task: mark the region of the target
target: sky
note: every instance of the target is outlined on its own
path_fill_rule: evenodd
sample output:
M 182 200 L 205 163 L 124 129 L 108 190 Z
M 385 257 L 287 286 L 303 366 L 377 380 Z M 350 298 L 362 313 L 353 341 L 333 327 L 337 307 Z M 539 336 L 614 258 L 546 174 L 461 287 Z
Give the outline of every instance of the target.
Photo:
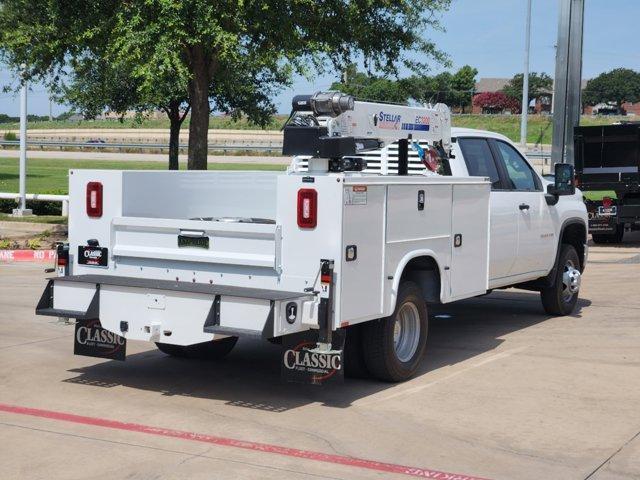
M 435 42 L 439 49 L 448 54 L 454 70 L 466 64 L 472 65 L 479 70 L 478 77 L 512 77 L 515 73 L 522 72 L 524 67 L 524 55 L 526 0 L 452 0 L 451 8 L 441 15 L 441 22 L 446 32 L 426 32 L 426 36 Z M 583 69 L 583 78 L 587 79 L 614 68 L 622 67 L 640 70 L 640 50 L 638 46 L 638 20 L 640 16 L 640 0 L 586 0 L 585 15 Z M 553 76 L 555 69 L 555 47 L 557 36 L 559 0 L 533 0 L 530 71 L 545 72 Z M 328 88 L 334 80 L 334 76 L 326 75 L 312 79 L 296 78 L 292 87 L 280 93 L 274 100 L 279 112 L 288 113 L 292 96 L 301 93 L 309 93 Z M 50 112 L 47 92 L 42 86 L 35 85 L 30 89 L 28 110 L 30 114 L 46 115 Z M 0 92 L 0 112 L 15 116 L 19 114 L 19 96 Z M 11 73 L 0 67 L 0 85 L 12 83 Z M 53 114 L 57 115 L 68 109 L 63 105 L 53 105 Z M 434 64 L 431 73 L 442 71 L 442 67 Z

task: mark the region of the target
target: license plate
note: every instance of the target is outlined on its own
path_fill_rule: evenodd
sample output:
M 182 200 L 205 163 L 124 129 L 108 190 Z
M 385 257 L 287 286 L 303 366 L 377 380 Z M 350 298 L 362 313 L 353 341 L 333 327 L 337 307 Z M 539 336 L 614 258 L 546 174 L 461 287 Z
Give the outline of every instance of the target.
M 106 267 L 108 264 L 108 249 L 103 247 L 85 246 L 78 246 L 78 264 L 84 265 L 95 266 L 99 266 Z
M 597 212 L 598 216 L 604 217 L 609 216 L 613 216 L 617 215 L 617 206 L 603 207 L 605 206 L 599 206 Z
M 99 320 L 95 319 L 89 320 L 78 320 L 75 327 L 74 346 L 74 354 L 78 355 L 117 360 L 124 361 L 126 356 L 126 339 L 123 337 L 108 331 L 102 328 Z
M 178 247 L 183 248 L 196 248 L 209 249 L 209 237 L 205 236 L 197 236 L 178 235 Z

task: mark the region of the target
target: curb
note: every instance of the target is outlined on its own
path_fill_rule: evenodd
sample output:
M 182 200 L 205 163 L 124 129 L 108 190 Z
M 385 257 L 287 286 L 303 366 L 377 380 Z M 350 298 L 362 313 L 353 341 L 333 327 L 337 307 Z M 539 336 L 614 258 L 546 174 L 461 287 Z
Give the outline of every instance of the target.
M 53 262 L 56 257 L 56 250 L 0 250 L 0 263 L 27 262 Z

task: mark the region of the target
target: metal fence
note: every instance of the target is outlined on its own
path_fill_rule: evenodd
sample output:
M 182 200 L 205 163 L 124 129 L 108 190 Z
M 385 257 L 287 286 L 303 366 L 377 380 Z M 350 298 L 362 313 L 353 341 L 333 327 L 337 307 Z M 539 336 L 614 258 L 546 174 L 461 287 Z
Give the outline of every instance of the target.
M 72 148 L 81 150 L 88 149 L 103 150 L 103 149 L 126 150 L 148 149 L 149 150 L 168 150 L 170 145 L 163 143 L 117 143 L 107 142 L 99 143 L 59 141 L 37 140 L 27 140 L 27 147 L 38 147 L 41 149 L 62 148 Z M 280 152 L 282 148 L 282 143 L 274 142 L 269 142 L 269 145 L 243 144 L 208 144 L 209 151 L 249 151 L 272 152 Z M 19 140 L 0 140 L 0 147 L 19 147 Z M 180 144 L 178 149 L 185 150 L 188 148 L 188 144 Z
M 67 218 L 69 207 L 69 195 L 38 194 L 26 194 L 26 200 L 39 201 L 60 202 L 62 205 L 62 216 Z M 17 193 L 0 193 L 0 199 L 4 199 L 19 200 L 21 194 Z

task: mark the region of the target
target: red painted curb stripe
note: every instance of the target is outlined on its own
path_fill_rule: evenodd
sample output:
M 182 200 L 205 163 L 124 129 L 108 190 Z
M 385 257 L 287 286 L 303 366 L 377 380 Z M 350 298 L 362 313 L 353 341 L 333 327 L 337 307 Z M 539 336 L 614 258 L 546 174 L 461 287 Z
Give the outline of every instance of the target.
M 74 423 L 108 428 L 201 442 L 223 446 L 305 459 L 383 472 L 401 474 L 417 477 L 439 480 L 488 480 L 478 477 L 444 472 L 428 469 L 405 466 L 357 458 L 298 449 L 228 438 L 155 427 L 106 419 L 11 405 L 0 404 L 0 412 L 37 417 Z
M 53 262 L 56 256 L 56 250 L 0 250 L 0 262 Z

